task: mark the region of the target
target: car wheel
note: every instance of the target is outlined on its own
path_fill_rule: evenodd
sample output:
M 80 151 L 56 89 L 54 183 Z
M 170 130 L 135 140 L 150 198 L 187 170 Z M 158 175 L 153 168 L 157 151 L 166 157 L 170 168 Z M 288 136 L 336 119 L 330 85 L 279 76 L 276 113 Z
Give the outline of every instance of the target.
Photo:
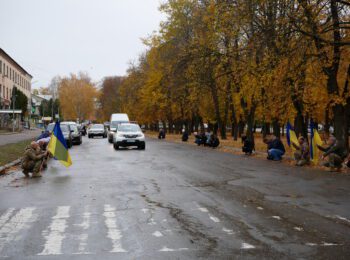
M 108 137 L 108 142 L 111 143 L 113 143 L 113 140 L 109 138 Z
M 119 150 L 119 146 L 115 143 L 113 146 L 115 150 Z
M 107 135 L 104 135 L 103 138 L 107 138 Z
M 91 137 L 89 134 L 88 136 L 89 140 Z
M 141 150 L 145 150 L 145 144 L 143 144 L 139 146 L 138 149 Z

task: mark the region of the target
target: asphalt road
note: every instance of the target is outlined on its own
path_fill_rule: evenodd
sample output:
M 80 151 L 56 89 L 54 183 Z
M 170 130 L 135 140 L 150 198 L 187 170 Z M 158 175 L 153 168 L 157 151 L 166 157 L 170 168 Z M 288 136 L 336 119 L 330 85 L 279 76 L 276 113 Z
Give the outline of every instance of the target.
M 212 259 L 350 259 L 350 185 L 349 176 L 335 175 L 329 173 L 291 167 L 277 163 L 219 152 L 209 149 L 148 139 L 146 151 L 132 150 L 115 151 L 106 139 L 85 139 L 81 146 L 74 146 L 70 151 L 74 165 L 68 169 L 52 160 L 42 179 L 24 179 L 19 170 L 0 179 L 0 258 L 9 259 L 193 259 L 197 258 Z

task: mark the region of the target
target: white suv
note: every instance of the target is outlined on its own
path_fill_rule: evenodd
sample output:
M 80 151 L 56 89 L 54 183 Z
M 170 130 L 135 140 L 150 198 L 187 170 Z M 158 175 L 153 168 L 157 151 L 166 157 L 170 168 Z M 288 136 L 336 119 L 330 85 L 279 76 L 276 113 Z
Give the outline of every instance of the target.
M 145 137 L 139 125 L 135 124 L 128 123 L 124 123 L 119 125 L 118 126 L 116 132 L 114 133 L 113 140 L 114 149 L 118 150 L 120 146 L 121 147 L 126 147 L 135 146 L 139 148 L 137 149 L 144 150 L 145 148 Z

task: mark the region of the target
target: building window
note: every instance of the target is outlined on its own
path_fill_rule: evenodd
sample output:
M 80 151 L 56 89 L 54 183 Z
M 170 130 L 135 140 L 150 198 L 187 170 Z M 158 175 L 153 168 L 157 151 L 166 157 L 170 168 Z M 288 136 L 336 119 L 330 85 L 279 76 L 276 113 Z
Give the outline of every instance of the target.
M 0 60 L 0 73 L 2 73 L 2 60 Z M 1 90 L 0 92 L 1 94 Z

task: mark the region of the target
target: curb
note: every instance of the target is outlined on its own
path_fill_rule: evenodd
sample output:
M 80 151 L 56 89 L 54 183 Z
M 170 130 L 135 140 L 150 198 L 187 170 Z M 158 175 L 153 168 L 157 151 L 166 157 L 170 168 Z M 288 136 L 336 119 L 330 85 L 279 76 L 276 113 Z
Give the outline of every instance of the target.
M 9 168 L 14 166 L 20 164 L 21 160 L 21 157 L 20 159 L 15 160 L 12 162 L 0 167 L 0 175 L 4 175 L 6 170 Z

